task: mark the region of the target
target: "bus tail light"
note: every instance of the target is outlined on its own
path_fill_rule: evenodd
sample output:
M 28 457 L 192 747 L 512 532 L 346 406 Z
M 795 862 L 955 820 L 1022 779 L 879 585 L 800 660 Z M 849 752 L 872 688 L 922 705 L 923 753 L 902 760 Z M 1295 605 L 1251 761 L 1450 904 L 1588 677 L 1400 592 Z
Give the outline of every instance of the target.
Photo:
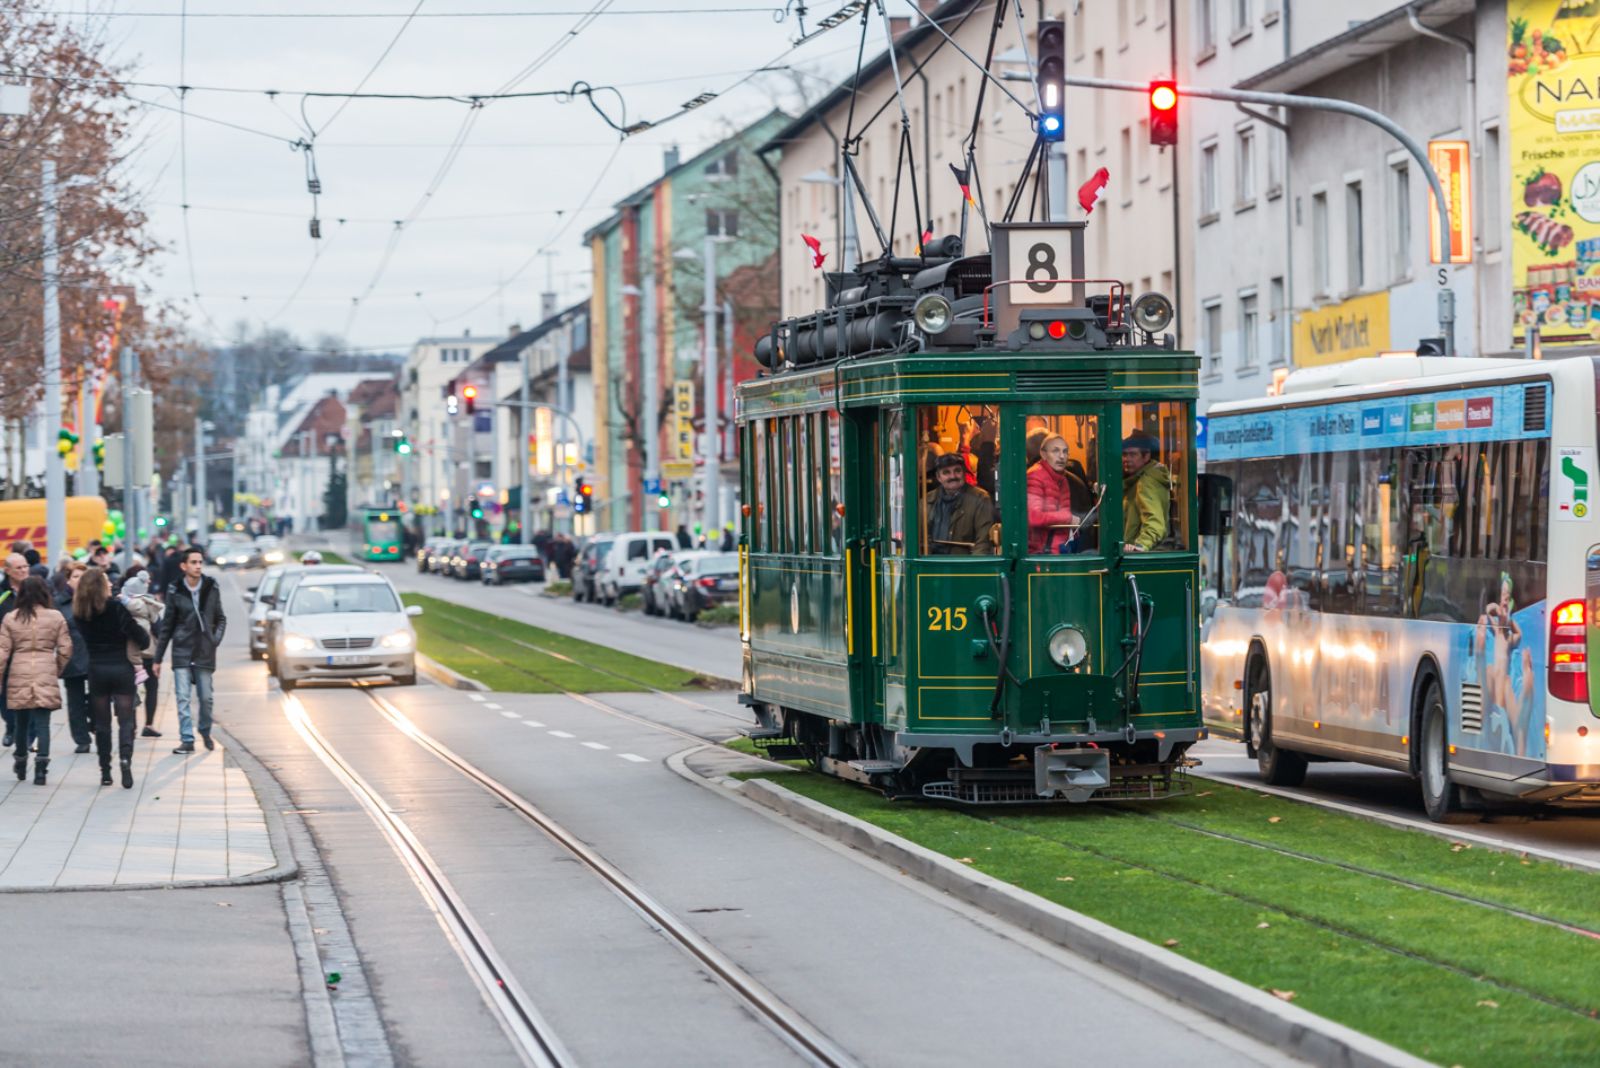
M 1586 609 L 1584 600 L 1571 600 L 1559 604 L 1551 614 L 1549 641 L 1548 686 L 1551 695 L 1559 699 L 1577 702 L 1588 702 L 1586 632 Z

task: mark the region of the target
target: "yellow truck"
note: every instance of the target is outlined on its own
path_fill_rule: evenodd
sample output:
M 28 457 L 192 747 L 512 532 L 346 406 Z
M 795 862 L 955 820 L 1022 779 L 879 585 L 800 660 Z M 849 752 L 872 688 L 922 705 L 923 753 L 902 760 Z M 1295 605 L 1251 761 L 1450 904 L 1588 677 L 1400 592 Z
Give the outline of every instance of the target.
M 43 555 L 47 542 L 46 500 L 40 498 L 0 501 L 0 552 L 16 541 L 29 541 Z M 74 496 L 66 499 L 66 547 L 68 551 L 86 548 L 91 541 L 98 539 L 104 541 L 109 514 L 105 500 L 97 496 Z

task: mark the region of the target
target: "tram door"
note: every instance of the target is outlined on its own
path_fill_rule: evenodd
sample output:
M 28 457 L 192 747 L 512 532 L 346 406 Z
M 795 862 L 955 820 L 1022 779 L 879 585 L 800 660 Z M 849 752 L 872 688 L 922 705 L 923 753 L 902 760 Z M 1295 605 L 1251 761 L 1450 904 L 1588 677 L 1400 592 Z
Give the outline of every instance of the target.
M 901 410 L 848 411 L 846 432 L 854 435 L 854 454 L 861 459 L 847 471 L 854 484 L 847 488 L 850 498 L 847 520 L 846 560 L 849 610 L 847 625 L 854 699 L 861 722 L 904 725 L 905 685 L 899 605 L 902 595 L 905 558 L 905 417 Z

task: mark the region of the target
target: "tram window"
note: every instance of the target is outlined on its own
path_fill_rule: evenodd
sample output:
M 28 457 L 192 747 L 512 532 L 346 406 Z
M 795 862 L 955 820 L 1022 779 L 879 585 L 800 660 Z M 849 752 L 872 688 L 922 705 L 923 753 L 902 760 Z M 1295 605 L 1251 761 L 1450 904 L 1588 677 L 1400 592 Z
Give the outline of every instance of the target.
M 1028 530 L 1028 553 L 1040 554 L 1091 552 L 1099 550 L 1099 476 L 1098 463 L 1099 419 L 1095 414 L 1027 415 L 1024 426 L 1024 447 L 1029 461 L 1026 471 Z
M 885 412 L 885 447 L 880 492 L 884 507 L 881 517 L 889 539 L 885 552 L 897 554 L 904 552 L 904 503 L 905 485 L 903 452 L 904 448 L 904 414 L 900 409 Z
M 1147 402 L 1122 405 L 1123 527 L 1121 541 L 1128 551 L 1182 551 L 1189 546 L 1189 499 L 1187 488 L 1190 482 L 1188 443 L 1192 420 L 1187 403 L 1180 402 Z
M 811 424 L 810 475 L 810 488 L 808 499 L 811 509 L 813 528 L 812 551 L 818 553 L 826 553 L 830 547 L 827 522 L 828 512 L 825 479 L 826 450 L 825 446 L 826 424 L 823 413 L 815 413 L 806 417 Z
M 749 429 L 751 445 L 751 475 L 754 491 L 750 499 L 754 500 L 754 513 L 749 518 L 747 528 L 751 550 L 759 552 L 766 551 L 768 547 L 768 538 L 765 531 L 767 493 L 766 442 L 766 421 L 752 421 Z
M 844 500 L 842 482 L 842 448 L 840 414 L 835 410 L 825 412 L 827 431 L 828 510 L 827 517 L 832 552 L 837 555 L 843 553 L 843 516 L 840 509 Z
M 794 498 L 795 506 L 796 552 L 807 553 L 811 551 L 810 527 L 813 509 L 808 498 L 808 460 L 810 449 L 810 415 L 800 415 L 793 418 L 795 438 L 795 448 L 789 459 L 789 466 L 786 477 L 792 480 L 795 488 Z
M 924 555 L 993 555 L 997 550 L 1000 529 L 998 496 L 999 432 L 999 409 L 990 405 L 939 405 L 917 409 L 918 524 L 921 533 L 920 550 Z
M 795 453 L 795 430 L 793 417 L 786 417 L 781 420 L 781 451 L 774 456 L 779 494 L 782 499 L 782 552 L 793 553 L 798 549 L 796 532 L 797 526 L 796 502 L 793 485 L 793 473 Z

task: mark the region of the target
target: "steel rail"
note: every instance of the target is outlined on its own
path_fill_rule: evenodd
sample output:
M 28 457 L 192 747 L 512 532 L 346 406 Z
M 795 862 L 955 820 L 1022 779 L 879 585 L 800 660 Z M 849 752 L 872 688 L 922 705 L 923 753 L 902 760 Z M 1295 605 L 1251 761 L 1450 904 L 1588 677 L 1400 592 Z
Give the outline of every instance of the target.
M 444 873 L 403 819 L 338 753 L 315 727 L 300 700 L 292 695 L 281 696 L 286 718 L 312 751 L 360 803 L 402 860 L 489 1003 L 526 1064 L 539 1068 L 568 1068 L 576 1063 L 532 1003 Z
M 799 1053 L 815 1064 L 830 1066 L 853 1066 L 855 1061 L 814 1026 L 657 901 L 630 878 L 545 812 L 420 729 L 399 709 L 371 688 L 360 689 L 395 729 L 526 818 L 602 880 L 666 939 L 677 945 Z

